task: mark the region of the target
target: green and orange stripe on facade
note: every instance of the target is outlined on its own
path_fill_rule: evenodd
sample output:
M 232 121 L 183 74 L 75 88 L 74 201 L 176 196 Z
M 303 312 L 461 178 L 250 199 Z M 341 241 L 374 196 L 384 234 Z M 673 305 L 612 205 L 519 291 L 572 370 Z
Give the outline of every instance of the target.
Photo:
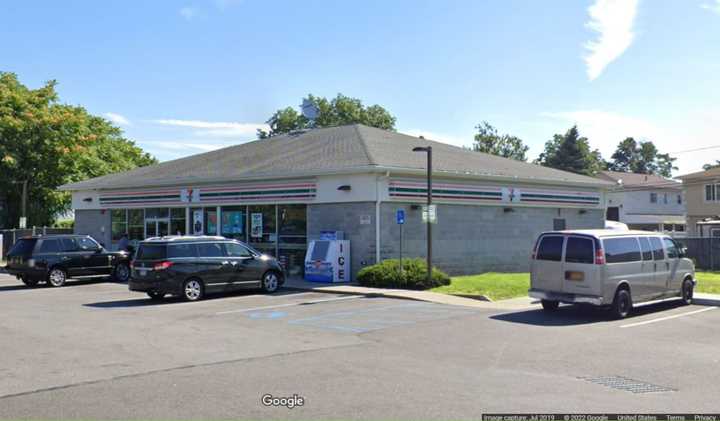
M 199 192 L 199 201 L 188 202 L 181 199 L 181 189 L 156 190 L 152 191 L 132 191 L 102 194 L 100 198 L 100 204 L 107 207 L 132 206 L 185 205 L 190 205 L 208 203 L 247 203 L 269 201 L 298 201 L 313 200 L 316 196 L 316 184 L 309 182 L 301 183 L 269 184 L 256 184 L 239 186 L 209 187 L 193 188 Z

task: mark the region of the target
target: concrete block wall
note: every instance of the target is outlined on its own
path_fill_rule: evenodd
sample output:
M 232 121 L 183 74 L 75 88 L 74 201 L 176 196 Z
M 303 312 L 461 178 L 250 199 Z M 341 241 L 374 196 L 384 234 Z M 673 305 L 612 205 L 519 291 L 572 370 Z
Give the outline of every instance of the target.
M 344 232 L 345 239 L 350 240 L 351 254 L 351 264 L 352 280 L 355 280 L 355 276 L 362 267 L 375 264 L 375 202 L 358 202 L 356 203 L 312 204 L 308 205 L 307 225 L 308 240 L 318 239 L 321 231 L 333 230 Z M 366 224 L 361 222 L 369 222 Z
M 110 249 L 111 245 L 111 218 L 109 210 L 75 210 L 74 234 L 90 235 L 105 247 Z
M 433 226 L 433 261 L 436 266 L 452 275 L 470 274 L 491 271 L 526 271 L 529 267 L 529 258 L 533 244 L 539 233 L 553 229 L 553 221 L 557 218 L 565 219 L 567 229 L 603 228 L 604 224 L 604 211 L 600 209 L 584 210 L 584 214 L 578 209 L 538 208 L 512 207 L 513 212 L 505 212 L 503 207 L 439 204 L 437 210 L 439 223 Z M 381 208 L 381 259 L 399 258 L 399 227 L 396 223 L 395 213 L 398 208 L 405 208 L 406 222 L 403 228 L 403 257 L 426 257 L 426 227 L 422 222 L 420 209 L 413 210 L 410 204 L 392 203 L 382 203 Z

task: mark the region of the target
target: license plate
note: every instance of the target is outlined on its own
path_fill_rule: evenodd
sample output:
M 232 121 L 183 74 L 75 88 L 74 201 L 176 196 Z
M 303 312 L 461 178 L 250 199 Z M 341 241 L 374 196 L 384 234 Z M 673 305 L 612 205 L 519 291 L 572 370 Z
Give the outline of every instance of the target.
M 145 270 L 139 270 L 139 272 L 140 276 L 144 276 L 143 277 L 147 275 L 147 271 Z
M 574 271 L 567 271 L 566 274 L 566 279 L 572 281 L 584 281 L 584 272 Z

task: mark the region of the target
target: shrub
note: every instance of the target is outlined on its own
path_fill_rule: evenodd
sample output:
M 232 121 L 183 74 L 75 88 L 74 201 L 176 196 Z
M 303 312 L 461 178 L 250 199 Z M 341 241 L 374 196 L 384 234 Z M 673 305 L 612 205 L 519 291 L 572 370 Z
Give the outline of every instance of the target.
M 410 258 L 408 259 L 403 259 L 403 270 L 401 275 L 400 268 L 399 259 L 389 259 L 377 264 L 363 268 L 358 274 L 357 279 L 360 285 L 370 287 L 422 290 L 450 284 L 450 277 L 446 274 L 433 266 L 432 281 L 428 284 L 427 277 L 427 266 L 425 260 L 420 258 Z

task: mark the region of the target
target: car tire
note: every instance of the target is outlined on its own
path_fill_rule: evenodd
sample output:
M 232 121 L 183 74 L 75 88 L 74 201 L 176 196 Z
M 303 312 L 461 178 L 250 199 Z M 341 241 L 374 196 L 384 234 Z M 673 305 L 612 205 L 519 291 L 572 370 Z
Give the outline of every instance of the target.
M 280 281 L 277 273 L 273 271 L 267 271 L 263 276 L 261 283 L 262 290 L 266 293 L 273 293 L 278 290 Z
M 65 285 L 67 280 L 67 273 L 61 268 L 55 267 L 50 270 L 47 277 L 47 285 L 54 287 L 61 287 Z
M 167 294 L 154 291 L 149 291 L 151 292 L 147 292 L 147 294 L 151 300 L 158 301 L 162 300 L 165 296 Z
M 688 305 L 692 304 L 693 297 L 694 291 L 694 283 L 689 279 L 685 279 L 683 283 L 681 291 L 681 300 L 684 305 Z
M 124 283 L 128 282 L 130 277 L 130 270 L 129 266 L 125 263 L 119 263 L 114 268 L 112 277 L 113 281 L 117 282 Z
M 617 319 L 624 319 L 629 315 L 632 310 L 632 300 L 631 295 L 629 291 L 625 289 L 618 289 L 616 293 L 612 304 L 611 311 L 612 316 Z
M 34 278 L 30 278 L 26 276 L 21 276 L 20 279 L 26 286 L 30 287 L 34 287 L 38 285 L 39 281 L 39 280 Z
M 183 283 L 182 294 L 183 298 L 187 301 L 197 301 L 203 298 L 204 294 L 204 286 L 202 281 L 196 278 L 192 278 L 187 280 Z
M 557 310 L 559 306 L 559 302 L 558 301 L 550 300 L 541 300 L 541 304 L 543 308 L 544 311 L 548 312 L 555 311 Z

